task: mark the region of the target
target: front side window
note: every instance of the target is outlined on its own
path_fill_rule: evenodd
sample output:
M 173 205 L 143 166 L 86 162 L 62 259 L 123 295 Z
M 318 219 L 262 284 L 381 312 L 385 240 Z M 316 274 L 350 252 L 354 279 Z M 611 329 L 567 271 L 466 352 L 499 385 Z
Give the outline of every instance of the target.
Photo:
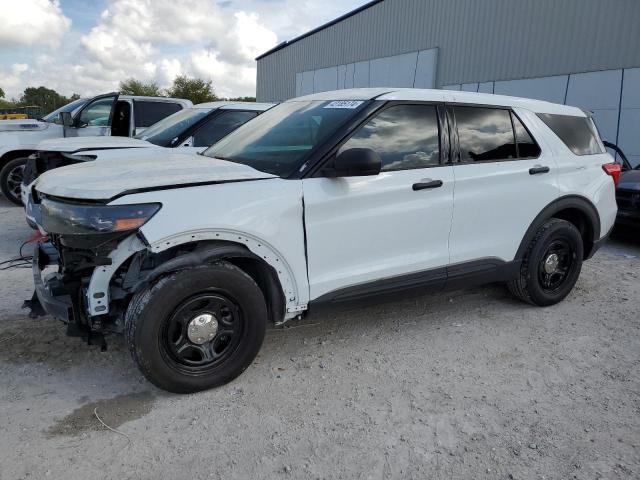
M 257 116 L 257 112 L 241 111 L 226 111 L 207 122 L 198 129 L 193 136 L 193 147 L 202 147 L 212 145 L 248 121 Z
M 438 116 L 435 106 L 427 105 L 397 105 L 386 109 L 365 124 L 341 147 L 339 152 L 353 148 L 366 148 L 376 151 L 382 159 L 382 171 L 390 171 L 423 168 L 439 165 L 440 159 Z
M 43 117 L 42 120 L 43 121 L 51 123 L 61 124 L 60 113 L 65 112 L 73 113 L 87 103 L 87 99 L 79 99 L 63 106 Z
M 114 103 L 115 97 L 104 97 L 94 101 L 81 111 L 79 119 L 79 126 L 108 126 L 112 107 Z
M 538 113 L 538 116 L 562 141 L 575 155 L 591 155 L 604 153 L 598 141 L 598 134 L 591 118 L 576 116 Z
M 460 153 L 460 161 L 464 163 L 473 162 L 505 160 L 517 158 L 515 139 L 509 110 L 493 108 L 457 106 L 454 108 L 458 134 Z
M 156 145 L 167 147 L 172 147 L 174 142 L 178 140 L 183 133 L 205 117 L 212 111 L 208 108 L 188 108 L 179 111 L 159 121 L 139 134 L 135 136 L 135 138 L 147 141 Z
M 247 165 L 258 170 L 283 177 L 287 177 L 300 168 L 313 152 L 350 119 L 357 115 L 368 102 L 362 101 L 289 101 L 273 107 L 249 122 L 241 126 L 207 150 L 202 154 L 209 156 Z

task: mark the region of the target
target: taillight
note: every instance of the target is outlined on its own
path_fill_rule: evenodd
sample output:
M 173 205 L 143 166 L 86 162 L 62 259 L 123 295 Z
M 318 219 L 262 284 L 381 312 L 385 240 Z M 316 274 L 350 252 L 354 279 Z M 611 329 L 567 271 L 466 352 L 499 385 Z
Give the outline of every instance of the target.
M 619 183 L 622 169 L 621 165 L 617 163 L 610 163 L 602 165 L 602 168 L 608 175 L 612 177 L 615 187 L 617 187 Z

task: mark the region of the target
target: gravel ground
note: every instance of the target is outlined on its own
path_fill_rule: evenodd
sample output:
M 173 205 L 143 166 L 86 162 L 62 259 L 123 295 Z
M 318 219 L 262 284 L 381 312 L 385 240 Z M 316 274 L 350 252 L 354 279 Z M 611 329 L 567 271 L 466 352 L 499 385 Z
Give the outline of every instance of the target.
M 108 352 L 65 336 L 62 324 L 48 317 L 31 320 L 19 306 L 33 291 L 29 268 L 0 272 L 0 479 L 44 479 L 273 478 L 593 479 L 640 478 L 640 245 L 637 235 L 611 241 L 584 267 L 575 291 L 560 305 L 540 309 L 513 300 L 503 286 L 495 285 L 356 309 L 331 311 L 290 324 L 290 328 L 270 330 L 257 361 L 239 378 L 223 388 L 188 396 L 169 395 L 146 382 L 134 365 L 121 339 L 110 338 Z M 12 257 L 31 231 L 23 222 L 21 210 L 0 199 L 0 260 Z

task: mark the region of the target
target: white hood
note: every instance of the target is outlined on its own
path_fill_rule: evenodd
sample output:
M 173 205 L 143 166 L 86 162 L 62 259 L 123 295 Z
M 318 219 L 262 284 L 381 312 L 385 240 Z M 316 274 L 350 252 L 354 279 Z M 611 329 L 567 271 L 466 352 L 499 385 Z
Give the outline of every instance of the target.
M 120 148 L 125 148 L 154 147 L 155 145 L 146 141 L 133 138 L 114 136 L 86 136 L 84 137 L 78 137 L 56 138 L 41 141 L 37 146 L 38 151 L 47 151 L 64 152 L 68 153 L 80 150 L 94 150 Z
M 31 119 L 24 119 L 20 120 L 0 120 L 0 132 L 7 131 L 36 131 L 45 130 L 49 127 L 49 123 Z
M 168 153 L 164 150 L 159 158 L 137 158 L 133 161 L 125 158 L 116 159 L 106 162 L 90 162 L 72 165 L 48 171 L 39 177 L 36 183 L 36 189 L 44 194 L 68 198 L 92 200 L 108 200 L 122 193 L 175 185 L 198 184 L 271 178 L 276 177 L 244 165 L 198 155 L 175 153 Z

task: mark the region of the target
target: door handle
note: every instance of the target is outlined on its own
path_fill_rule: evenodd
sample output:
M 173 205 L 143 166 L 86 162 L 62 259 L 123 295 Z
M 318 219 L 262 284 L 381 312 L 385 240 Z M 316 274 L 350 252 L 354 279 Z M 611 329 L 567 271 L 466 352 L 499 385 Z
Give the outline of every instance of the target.
M 529 169 L 529 174 L 532 175 L 547 173 L 551 170 L 548 166 L 543 166 L 537 165 Z
M 442 186 L 443 184 L 442 180 L 438 180 L 424 179 L 424 181 L 422 182 L 414 183 L 412 186 L 413 191 L 418 191 L 418 190 L 438 188 Z

